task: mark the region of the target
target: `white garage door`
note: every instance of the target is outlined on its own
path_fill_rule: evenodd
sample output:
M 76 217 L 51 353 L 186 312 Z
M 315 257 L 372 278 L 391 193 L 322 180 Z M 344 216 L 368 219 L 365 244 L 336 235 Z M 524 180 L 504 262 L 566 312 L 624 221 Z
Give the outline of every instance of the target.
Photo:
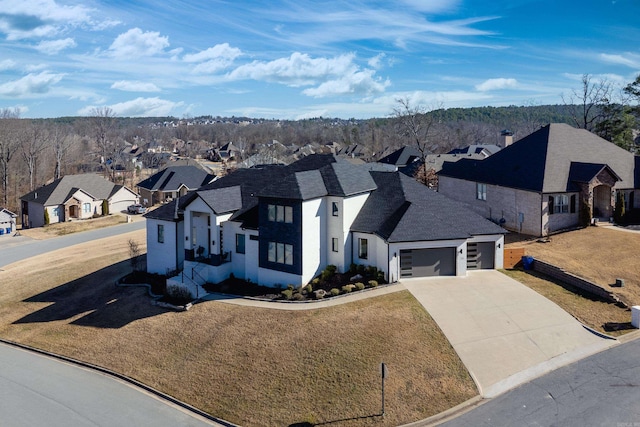
M 418 277 L 441 276 L 452 276 L 456 274 L 456 247 L 450 247 L 448 248 L 416 249 L 400 250 L 400 266 L 401 272 L 400 277 Z

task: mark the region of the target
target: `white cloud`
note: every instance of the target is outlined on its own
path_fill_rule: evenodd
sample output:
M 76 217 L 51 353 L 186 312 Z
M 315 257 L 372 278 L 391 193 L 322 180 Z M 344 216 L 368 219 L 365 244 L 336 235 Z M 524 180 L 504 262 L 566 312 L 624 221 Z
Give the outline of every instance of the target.
M 167 116 L 172 114 L 176 108 L 182 107 L 185 103 L 181 102 L 174 102 L 161 99 L 157 97 L 149 98 L 144 98 L 140 97 L 133 100 L 114 104 L 109 106 L 117 116 L 125 117 L 162 116 Z M 87 106 L 79 111 L 78 114 L 83 115 L 88 115 L 97 106 Z
M 77 46 L 76 42 L 71 38 L 67 38 L 63 39 L 46 41 L 41 41 L 37 46 L 36 44 L 35 49 L 45 54 L 49 55 L 53 55 L 59 53 L 59 52 L 68 48 L 72 48 Z
M 188 54 L 184 55 L 183 60 L 189 63 L 200 63 L 194 67 L 193 72 L 200 74 L 209 74 L 221 71 L 231 66 L 235 60 L 237 58 L 242 55 L 242 51 L 238 48 L 232 47 L 227 43 L 223 43 L 194 54 Z
M 281 58 L 268 62 L 255 61 L 238 67 L 229 74 L 229 79 L 249 79 L 280 83 L 295 87 L 314 84 L 349 73 L 354 67 L 353 62 L 355 55 L 347 54 L 332 58 L 312 58 L 306 54 L 296 52 L 287 58 Z
M 168 37 L 161 36 L 159 32 L 144 32 L 138 28 L 133 28 L 124 33 L 119 34 L 109 48 L 111 55 L 118 58 L 134 58 L 142 56 L 153 56 L 164 52 L 169 45 Z
M 316 88 L 305 89 L 302 94 L 318 98 L 330 96 L 353 94 L 367 95 L 384 92 L 385 88 L 391 84 L 388 80 L 384 81 L 374 78 L 374 70 L 364 70 L 348 74 L 338 79 L 328 81 L 321 84 Z
M 489 79 L 475 86 L 476 90 L 483 92 L 488 91 L 505 89 L 512 88 L 517 88 L 518 84 L 517 80 L 512 78 L 497 78 L 493 79 Z
M 54 74 L 46 71 L 38 74 L 31 73 L 17 80 L 8 82 L 0 85 L 0 95 L 11 97 L 27 97 L 31 95 L 41 95 L 48 92 L 52 86 L 59 82 L 63 78 L 64 74 Z
M 607 54 L 603 53 L 599 55 L 600 59 L 605 62 L 614 64 L 623 65 L 636 69 L 640 68 L 640 55 L 635 54 L 631 53 L 625 53 L 625 55 L 615 54 Z
M 138 92 L 159 92 L 160 88 L 154 84 L 149 82 L 129 81 L 122 80 L 116 82 L 111 85 L 111 88 L 123 91 Z
M 0 71 L 10 70 L 16 68 L 17 64 L 16 62 L 10 59 L 7 59 L 0 61 Z
M 386 56 L 384 53 L 380 53 L 374 57 L 370 58 L 367 62 L 369 66 L 375 69 L 380 69 L 382 66 L 382 61 L 385 57 Z
M 61 32 L 66 28 L 91 23 L 90 12 L 93 10 L 81 5 L 60 5 L 54 0 L 0 0 L 0 8 L 3 12 L 0 18 L 0 31 L 6 34 L 8 40 L 17 40 L 36 37 L 49 37 Z

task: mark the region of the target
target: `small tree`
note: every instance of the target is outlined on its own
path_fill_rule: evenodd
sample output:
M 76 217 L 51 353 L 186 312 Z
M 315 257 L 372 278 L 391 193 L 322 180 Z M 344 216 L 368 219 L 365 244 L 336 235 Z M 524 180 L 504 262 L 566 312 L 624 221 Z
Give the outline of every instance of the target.
M 102 203 L 102 215 L 104 216 L 109 215 L 109 205 L 107 200 L 105 198 Z
M 138 270 L 140 263 L 140 259 L 141 252 L 138 244 L 134 239 L 129 239 L 128 241 L 130 261 L 132 268 L 134 272 Z
M 44 212 L 44 225 L 49 225 L 50 223 L 50 219 L 49 214 L 47 209 L 45 207 Z
M 624 196 L 623 192 L 618 191 L 616 195 L 616 200 L 614 210 L 614 221 L 617 223 L 622 223 L 626 212 Z

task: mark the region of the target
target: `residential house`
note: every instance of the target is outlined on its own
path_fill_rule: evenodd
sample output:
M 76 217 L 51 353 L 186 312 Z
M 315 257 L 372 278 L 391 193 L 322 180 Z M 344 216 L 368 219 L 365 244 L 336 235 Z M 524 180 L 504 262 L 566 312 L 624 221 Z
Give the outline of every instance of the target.
M 140 195 L 140 200 L 143 205 L 147 207 L 166 202 L 184 195 L 190 190 L 195 190 L 212 181 L 216 177 L 202 169 L 192 165 L 187 166 L 172 166 L 159 171 L 150 177 L 137 184 L 138 191 Z
M 502 248 L 505 230 L 456 202 L 421 185 L 400 173 L 383 170 L 374 164 L 355 165 L 335 155 L 311 155 L 289 165 L 238 170 L 182 197 L 175 205 L 147 214 L 147 263 L 149 272 L 164 274 L 169 269 L 182 269 L 183 273 L 167 282 L 188 286 L 220 282 L 230 275 L 269 286 L 307 283 L 329 265 L 335 265 L 339 271 L 347 271 L 352 263 L 375 266 L 392 282 L 403 278 L 442 275 L 465 275 L 469 268 L 501 268 L 503 263 Z
M 530 235 L 543 236 L 567 228 L 589 223 L 591 217 L 609 219 L 613 215 L 616 193 L 622 194 L 628 209 L 639 208 L 640 170 L 640 158 L 625 150 L 583 129 L 577 129 L 565 124 L 551 124 L 544 127 L 483 160 L 461 160 L 455 163 L 446 163 L 439 174 L 439 192 L 449 197 L 466 203 L 477 213 L 503 224 L 506 228 Z
M 0 236 L 9 235 L 16 230 L 16 221 L 17 215 L 14 213 L 4 208 L 0 208 Z
M 81 174 L 77 175 L 67 175 L 33 191 L 21 197 L 22 224 L 24 228 L 39 227 L 45 225 L 45 212 L 47 212 L 49 224 L 67 221 L 74 219 L 86 219 L 98 215 L 103 215 L 103 202 L 106 201 L 109 213 L 127 210 L 127 206 L 138 202 L 138 195 L 128 188 L 111 182 L 96 174 Z

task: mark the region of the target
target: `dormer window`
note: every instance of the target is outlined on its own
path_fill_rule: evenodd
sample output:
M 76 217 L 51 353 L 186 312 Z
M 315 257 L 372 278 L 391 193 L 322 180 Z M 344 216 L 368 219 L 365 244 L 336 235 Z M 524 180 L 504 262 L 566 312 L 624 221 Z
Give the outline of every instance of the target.
M 293 223 L 293 208 L 290 206 L 276 205 L 268 204 L 268 219 L 270 222 L 274 222 Z

